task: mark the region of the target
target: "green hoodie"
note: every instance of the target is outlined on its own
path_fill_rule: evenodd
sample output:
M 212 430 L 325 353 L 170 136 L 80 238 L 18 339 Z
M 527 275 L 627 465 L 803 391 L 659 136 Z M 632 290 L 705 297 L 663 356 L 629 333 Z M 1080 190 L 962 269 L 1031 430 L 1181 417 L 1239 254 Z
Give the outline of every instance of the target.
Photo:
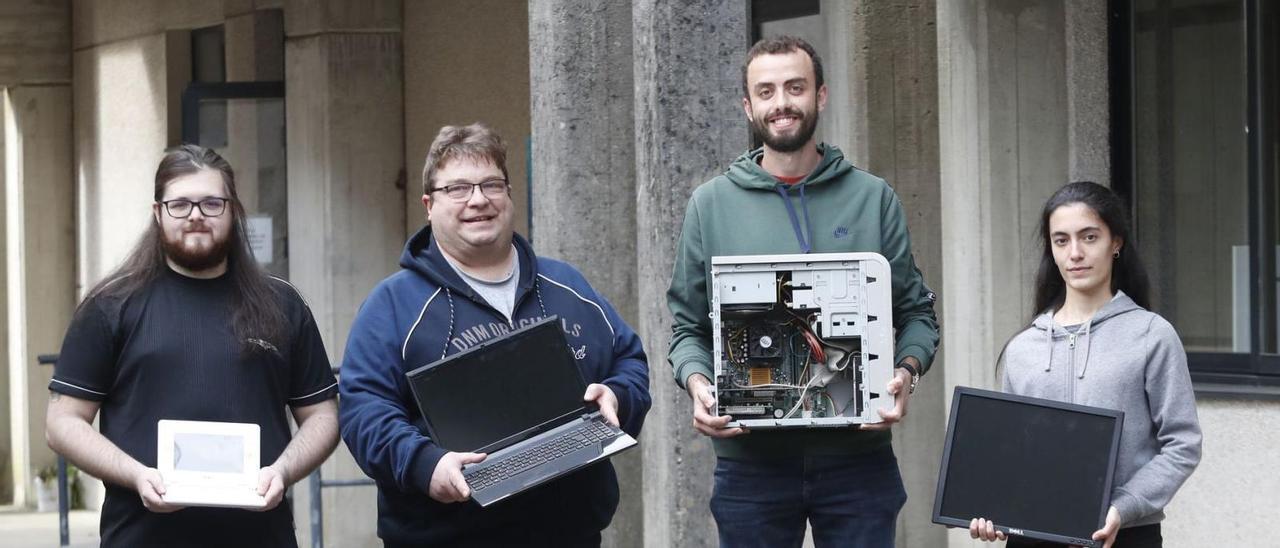
M 885 181 L 849 164 L 837 147 L 823 144 L 820 148 L 823 158 L 813 172 L 796 185 L 781 184 L 759 165 L 764 149 L 753 150 L 738 158 L 725 173 L 696 188 L 688 204 L 667 299 L 673 318 L 673 335 L 668 355 L 676 381 L 683 387 L 690 374 L 699 373 L 713 379 L 709 296 L 710 270 L 712 256 L 793 253 L 878 252 L 889 261 L 892 273 L 893 311 L 896 340 L 895 364 L 912 355 L 928 370 L 939 340 L 933 293 L 926 287 L 912 256 L 905 215 L 899 199 Z M 798 429 L 763 431 L 713 442 L 718 456 L 733 458 L 765 458 L 862 453 L 889 444 L 889 432 Z

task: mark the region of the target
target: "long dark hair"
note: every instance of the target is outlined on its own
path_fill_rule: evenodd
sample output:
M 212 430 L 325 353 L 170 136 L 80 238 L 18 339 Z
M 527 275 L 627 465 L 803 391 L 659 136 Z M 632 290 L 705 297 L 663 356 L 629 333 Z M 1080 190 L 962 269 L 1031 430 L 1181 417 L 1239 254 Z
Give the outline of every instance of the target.
M 227 257 L 227 270 L 232 286 L 232 323 L 235 335 L 247 349 L 261 346 L 249 342 L 250 337 L 279 346 L 284 330 L 284 313 L 268 276 L 253 257 L 247 234 L 244 207 L 238 199 L 233 169 L 227 161 L 212 150 L 192 144 L 184 144 L 166 150 L 156 172 L 154 186 L 154 200 L 158 202 L 163 199 L 165 188 L 176 179 L 206 169 L 215 170 L 220 174 L 228 193 L 230 211 L 232 218 Z M 123 263 L 90 291 L 81 306 L 100 297 L 126 298 L 151 284 L 167 267 L 160 224 L 153 216 L 145 232 Z
M 1042 253 L 1035 281 L 1033 316 L 1061 307 L 1065 299 L 1066 287 L 1053 257 L 1050 241 L 1049 218 L 1059 207 L 1080 203 L 1090 208 L 1107 226 L 1113 238 L 1119 238 L 1123 243 L 1118 258 L 1113 261 L 1111 280 L 1111 291 L 1121 290 L 1139 306 L 1149 309 L 1149 281 L 1133 239 L 1129 217 L 1123 200 L 1110 189 L 1095 183 L 1086 181 L 1069 183 L 1054 193 L 1044 205 L 1039 230 Z

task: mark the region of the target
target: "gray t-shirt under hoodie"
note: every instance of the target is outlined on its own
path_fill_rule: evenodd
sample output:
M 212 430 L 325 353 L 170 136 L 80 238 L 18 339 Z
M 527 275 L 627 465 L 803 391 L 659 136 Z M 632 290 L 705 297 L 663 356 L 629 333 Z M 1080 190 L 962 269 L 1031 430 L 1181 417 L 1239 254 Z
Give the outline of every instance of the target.
M 510 322 L 513 314 L 517 286 L 520 275 L 519 259 L 514 254 L 513 248 L 513 266 L 511 271 L 504 279 L 491 281 L 475 277 L 464 271 L 451 260 L 447 261 L 461 279 L 465 282 L 489 304 L 503 314 Z

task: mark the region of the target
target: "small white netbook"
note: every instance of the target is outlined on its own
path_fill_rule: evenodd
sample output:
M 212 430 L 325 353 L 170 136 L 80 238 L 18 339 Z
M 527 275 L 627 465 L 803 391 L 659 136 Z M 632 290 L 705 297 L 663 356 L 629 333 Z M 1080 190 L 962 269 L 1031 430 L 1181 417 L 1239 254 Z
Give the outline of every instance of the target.
M 258 424 L 194 421 L 160 420 L 158 424 L 157 466 L 165 485 L 164 501 L 173 505 L 242 508 L 260 508 L 265 506 L 265 498 L 257 493 L 257 484 L 260 465 L 260 430 Z

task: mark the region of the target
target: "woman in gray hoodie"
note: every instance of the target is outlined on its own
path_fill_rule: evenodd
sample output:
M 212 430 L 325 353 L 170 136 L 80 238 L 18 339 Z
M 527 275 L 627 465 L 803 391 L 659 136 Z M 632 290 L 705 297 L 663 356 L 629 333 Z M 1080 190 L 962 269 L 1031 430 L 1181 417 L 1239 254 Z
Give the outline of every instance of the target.
M 1171 323 L 1147 309 L 1148 280 L 1131 239 L 1124 203 L 1110 189 L 1087 181 L 1067 184 L 1050 198 L 1043 209 L 1040 230 L 1044 250 L 1036 279 L 1034 321 L 1010 340 L 1002 353 L 1003 389 L 1010 393 L 1125 411 L 1124 422 L 1111 502 L 1104 527 L 1092 535 L 1108 548 L 1161 547 L 1160 525 L 1164 507 L 1197 466 L 1201 453 L 1201 436 L 1185 351 Z M 986 540 L 1004 539 L 991 522 L 979 517 L 970 524 L 971 537 Z M 1056 546 L 1014 536 L 1007 546 Z

